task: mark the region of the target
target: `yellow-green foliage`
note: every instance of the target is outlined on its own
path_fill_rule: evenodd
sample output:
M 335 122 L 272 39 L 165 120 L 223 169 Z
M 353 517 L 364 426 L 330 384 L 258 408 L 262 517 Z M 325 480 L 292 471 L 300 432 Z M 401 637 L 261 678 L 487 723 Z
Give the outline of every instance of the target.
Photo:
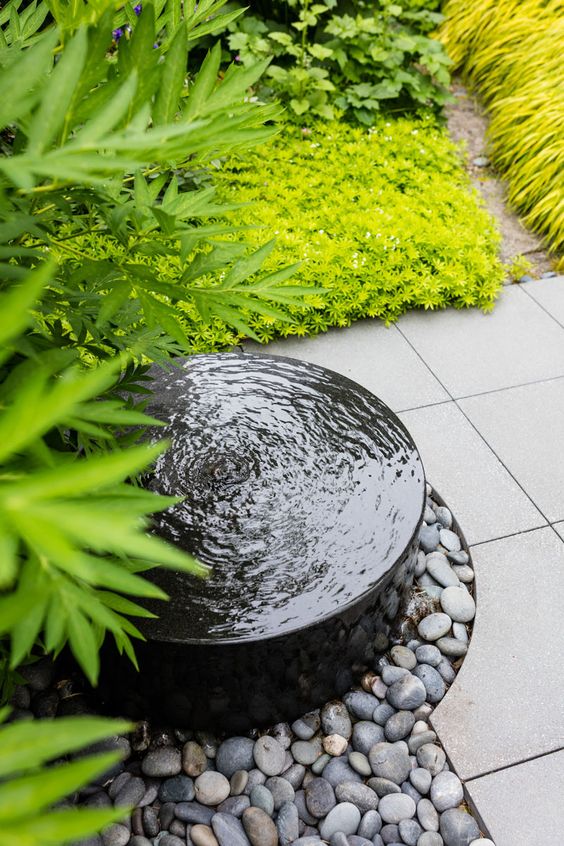
M 564 1 L 558 0 L 448 0 L 445 11 L 447 19 L 442 29 L 442 39 L 455 63 L 462 71 L 469 84 L 479 92 L 489 111 L 493 161 L 498 169 L 508 177 L 510 200 L 529 226 L 544 235 L 553 250 L 561 252 L 564 242 Z
M 361 317 L 378 317 L 390 322 L 412 307 L 430 308 L 475 306 L 490 309 L 503 279 L 503 269 L 497 257 L 498 237 L 492 221 L 474 194 L 446 132 L 429 116 L 419 119 L 380 120 L 370 132 L 340 123 L 316 124 L 308 134 L 288 126 L 276 140 L 239 158 L 232 156 L 218 177 L 222 194 L 231 200 L 252 202 L 236 219 L 264 226 L 253 235 L 258 242 L 275 233 L 279 248 L 273 255 L 278 264 L 303 260 L 295 281 L 329 288 L 325 306 L 296 312 L 296 324 L 274 324 L 266 318 L 254 323 L 255 332 L 265 341 L 275 334 L 313 334 L 332 325 L 344 326 Z

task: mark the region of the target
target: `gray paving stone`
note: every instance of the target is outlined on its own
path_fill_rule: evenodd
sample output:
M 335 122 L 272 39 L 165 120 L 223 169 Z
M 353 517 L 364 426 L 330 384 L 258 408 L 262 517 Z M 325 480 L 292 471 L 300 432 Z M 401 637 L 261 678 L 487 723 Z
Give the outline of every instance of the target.
M 399 414 L 411 433 L 420 451 L 428 479 L 445 499 L 459 521 L 468 543 L 477 543 L 547 524 L 545 520 L 465 417 L 456 404 L 452 402 Z
M 564 329 L 518 286 L 504 288 L 491 314 L 485 314 L 477 309 L 465 310 L 450 309 L 439 312 L 411 312 L 401 318 L 398 325 L 400 330 L 413 345 L 443 385 L 455 398 L 564 375 Z
M 379 320 L 364 320 L 342 329 L 334 329 L 313 338 L 287 338 L 271 343 L 267 347 L 250 342 L 244 345 L 248 351 L 299 358 L 331 369 L 356 381 L 377 395 L 395 411 L 419 407 L 448 400 L 448 395 L 395 326 L 387 327 Z
M 474 547 L 472 551 L 476 573 L 477 613 L 470 649 L 459 673 L 449 692 L 433 713 L 431 722 L 444 747 L 453 769 L 463 781 L 564 748 L 564 710 L 562 706 L 564 671 L 561 658 L 564 645 L 564 545 L 552 528 L 548 527 Z M 536 824 L 544 817 L 516 795 L 514 806 L 525 807 Z M 541 789 L 548 793 L 550 782 L 546 779 Z
M 475 808 L 490 836 L 497 846 L 558 846 L 562 846 L 564 826 L 564 750 L 467 782 L 466 789 L 471 805 Z
M 558 322 L 564 326 L 564 276 L 559 276 L 554 278 L 534 280 L 532 283 L 523 283 L 520 287 L 530 296 L 534 299 L 554 317 Z
M 461 400 L 459 404 L 510 472 L 519 482 L 537 506 L 550 522 L 564 520 L 564 454 L 563 450 L 564 390 L 563 378 Z
M 559 523 L 555 523 L 553 527 L 558 533 L 563 540 L 564 538 L 564 522 L 557 522 Z

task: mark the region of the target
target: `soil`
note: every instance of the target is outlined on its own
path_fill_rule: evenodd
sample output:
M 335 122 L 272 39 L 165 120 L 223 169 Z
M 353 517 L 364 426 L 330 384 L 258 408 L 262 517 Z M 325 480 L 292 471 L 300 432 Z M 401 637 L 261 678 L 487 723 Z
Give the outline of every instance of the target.
M 492 166 L 480 167 L 472 163 L 479 157 L 488 157 L 488 147 L 487 134 L 488 122 L 486 114 L 478 102 L 459 81 L 455 81 L 451 89 L 456 100 L 446 108 L 448 128 L 451 136 L 456 143 L 462 142 L 464 163 L 474 185 L 482 196 L 488 210 L 496 220 L 502 239 L 500 250 L 500 258 L 505 263 L 511 263 L 517 256 L 524 255 L 532 267 L 527 273 L 533 277 L 540 277 L 542 273 L 554 270 L 554 261 L 543 247 L 542 239 L 524 226 L 517 215 L 507 204 L 507 185 L 495 172 Z M 507 283 L 517 280 L 508 278 Z

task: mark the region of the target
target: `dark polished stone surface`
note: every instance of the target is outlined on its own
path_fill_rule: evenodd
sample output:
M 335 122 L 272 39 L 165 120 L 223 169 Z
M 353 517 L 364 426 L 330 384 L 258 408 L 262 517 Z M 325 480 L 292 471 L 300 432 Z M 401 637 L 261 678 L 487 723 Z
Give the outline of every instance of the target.
M 347 689 L 352 680 L 351 667 L 370 664 L 377 632 L 388 632 L 411 580 L 424 500 L 424 474 L 419 455 L 404 425 L 379 399 L 346 378 L 317 366 L 278 357 L 232 353 L 189 358 L 182 366 L 160 373 L 147 411 L 167 423 L 157 434 L 171 439 L 171 448 L 161 457 L 146 485 L 161 493 L 185 496 L 185 501 L 156 517 L 155 531 L 213 567 L 209 579 L 158 569 L 147 574 L 170 595 L 170 603 L 146 603 L 161 616 L 141 624 L 149 642 L 138 650 L 143 674 L 137 680 L 119 661 L 119 671 L 106 680 L 106 690 L 135 716 L 155 712 L 179 725 L 224 727 L 233 730 L 290 718 Z

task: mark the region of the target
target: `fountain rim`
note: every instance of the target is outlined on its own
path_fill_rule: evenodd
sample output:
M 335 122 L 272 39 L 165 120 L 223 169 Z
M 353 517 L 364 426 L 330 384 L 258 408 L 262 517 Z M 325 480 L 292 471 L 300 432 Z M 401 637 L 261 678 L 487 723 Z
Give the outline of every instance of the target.
M 182 639 L 164 638 L 147 638 L 148 642 L 166 643 L 189 647 L 220 648 L 239 645 L 246 646 L 254 643 L 261 644 L 278 639 L 285 639 L 293 635 L 322 625 L 336 617 L 346 614 L 348 610 L 361 603 L 370 595 L 393 570 L 393 565 L 382 576 L 367 589 L 344 605 L 311 622 L 304 623 L 278 633 L 271 633 L 262 636 L 250 635 L 209 639 L 186 637 Z M 243 359 L 268 359 L 294 364 L 301 364 L 330 373 L 340 381 L 375 398 L 388 409 L 412 441 L 423 474 L 421 510 L 413 532 L 399 555 L 396 556 L 396 562 L 404 558 L 420 529 L 423 521 L 426 499 L 426 477 L 424 465 L 418 448 L 411 434 L 399 416 L 379 397 L 363 385 L 332 369 L 301 359 L 265 353 L 249 353 L 239 347 L 232 350 L 213 353 L 197 353 L 186 358 L 179 368 L 185 370 L 184 364 L 193 359 L 232 356 Z M 173 372 L 176 368 L 175 364 L 169 360 L 164 365 L 173 365 L 168 372 Z M 166 600 L 164 604 L 166 611 Z

